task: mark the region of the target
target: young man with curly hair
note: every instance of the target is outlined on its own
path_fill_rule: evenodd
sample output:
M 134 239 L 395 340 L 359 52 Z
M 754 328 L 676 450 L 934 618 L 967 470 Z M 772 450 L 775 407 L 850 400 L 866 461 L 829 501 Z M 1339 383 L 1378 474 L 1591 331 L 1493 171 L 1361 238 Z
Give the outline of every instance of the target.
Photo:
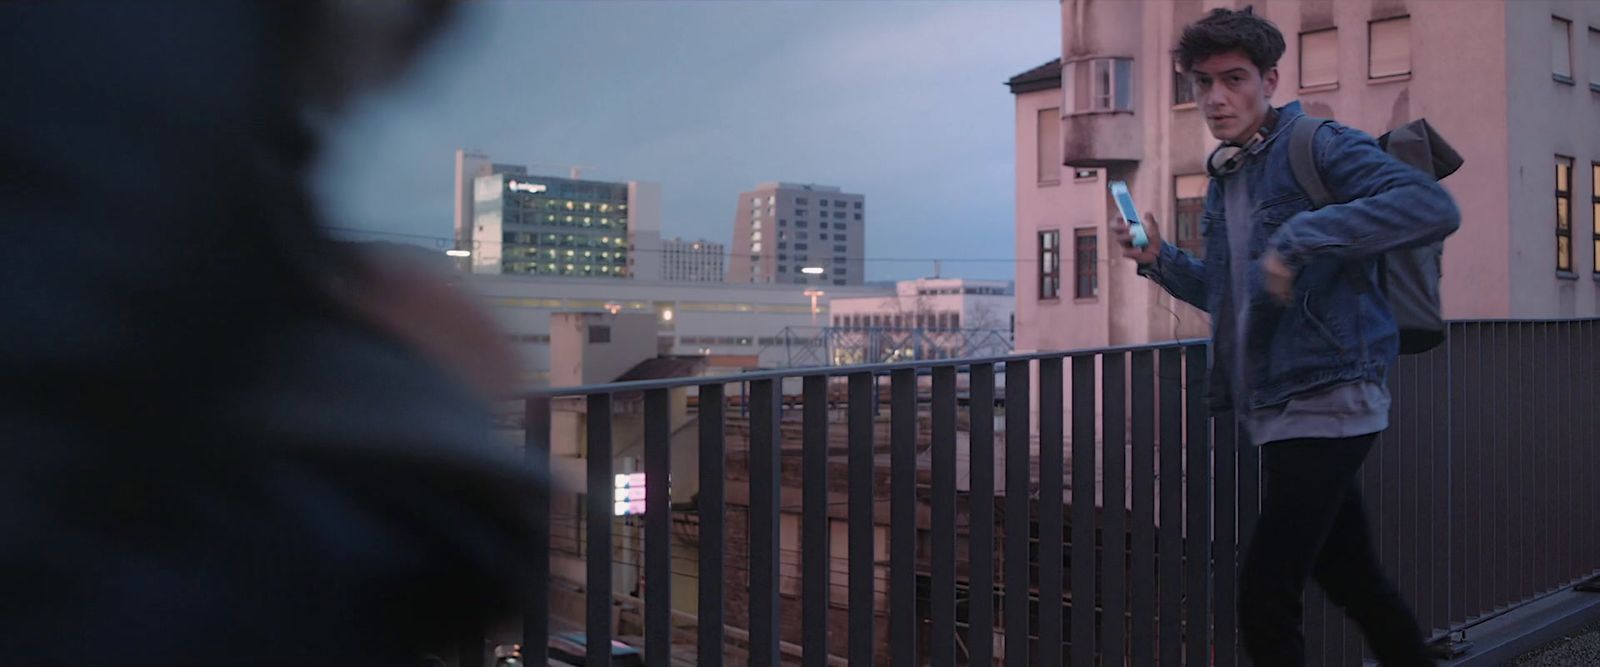
M 1439 241 L 1459 226 L 1459 213 L 1450 196 L 1429 176 L 1388 156 L 1368 134 L 1333 122 L 1320 126 L 1313 136 L 1317 167 L 1337 203 L 1316 209 L 1297 183 L 1290 166 L 1290 128 L 1304 115 L 1297 101 L 1275 108 L 1270 101 L 1279 82 L 1278 61 L 1286 49 L 1283 36 L 1272 23 L 1249 10 L 1218 9 L 1185 28 L 1175 51 L 1179 67 L 1191 77 L 1195 95 L 1211 134 L 1222 143 L 1209 158 L 1210 183 L 1201 224 L 1206 251 L 1203 261 L 1162 241 L 1158 224 L 1146 224 L 1149 244 L 1135 248 L 1124 225 L 1114 224 L 1115 236 L 1140 271 L 1180 299 L 1209 311 L 1213 320 L 1211 396 L 1215 411 L 1233 410 L 1254 444 L 1262 446 L 1263 492 L 1260 516 L 1240 572 L 1239 611 L 1243 644 L 1257 667 L 1305 665 L 1301 594 L 1312 577 L 1360 627 L 1375 655 L 1384 666 L 1433 664 L 1415 616 L 1384 573 L 1373 547 L 1356 474 L 1379 432 L 1387 428 L 1390 399 L 1385 380 L 1398 355 L 1398 327 L 1378 284 L 1378 258 L 1386 252 Z

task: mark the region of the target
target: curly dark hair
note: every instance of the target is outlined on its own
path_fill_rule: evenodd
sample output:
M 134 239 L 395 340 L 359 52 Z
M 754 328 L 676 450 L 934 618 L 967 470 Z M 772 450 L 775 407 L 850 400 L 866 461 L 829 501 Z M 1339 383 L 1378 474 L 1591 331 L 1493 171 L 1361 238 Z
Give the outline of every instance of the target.
M 1185 27 L 1174 53 L 1181 71 L 1189 72 L 1196 61 L 1221 53 L 1237 50 L 1244 52 L 1261 73 L 1275 67 L 1286 49 L 1284 36 L 1272 22 L 1254 13 L 1253 8 L 1248 6 L 1241 10 L 1215 9 L 1203 18 Z

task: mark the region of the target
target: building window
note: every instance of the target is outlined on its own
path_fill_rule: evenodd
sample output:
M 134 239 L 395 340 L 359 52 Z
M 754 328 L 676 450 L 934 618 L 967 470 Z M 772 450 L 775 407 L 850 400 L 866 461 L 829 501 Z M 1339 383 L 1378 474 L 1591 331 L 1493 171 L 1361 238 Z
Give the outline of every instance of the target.
M 1571 47 L 1571 21 L 1557 17 L 1552 17 L 1551 41 L 1552 47 L 1552 70 L 1555 79 L 1565 83 L 1573 83 L 1573 73 Z
M 860 213 L 855 213 L 853 214 L 854 220 L 858 221 L 862 220 L 862 214 Z
M 833 223 L 833 229 L 838 230 L 842 230 L 846 228 L 846 225 L 843 223 Z
M 1036 129 L 1037 183 L 1041 185 L 1054 185 L 1059 183 L 1062 159 L 1061 120 L 1059 108 L 1054 107 L 1038 110 L 1036 118 Z
M 863 207 L 863 202 L 858 201 L 853 203 L 853 208 L 856 210 L 861 210 Z
M 1600 162 L 1591 163 L 1591 184 L 1592 206 L 1591 224 L 1595 238 L 1594 243 L 1595 252 L 1594 259 L 1594 271 L 1600 274 Z
M 1588 78 L 1591 89 L 1600 93 L 1600 28 L 1589 28 L 1588 33 L 1588 65 Z
M 843 241 L 847 240 L 846 235 L 838 233 L 834 233 L 834 240 L 839 241 Z
M 1096 231 L 1092 229 L 1078 229 L 1075 233 L 1075 297 L 1079 299 L 1094 298 L 1097 294 L 1097 264 L 1098 260 Z
M 804 217 L 807 215 L 807 211 L 804 209 L 796 209 L 794 214 L 798 217 Z
M 1300 37 L 1299 87 L 1304 88 L 1311 88 L 1337 85 L 1338 64 L 1337 29 L 1327 29 L 1318 31 L 1302 33 Z
M 1557 156 L 1556 161 L 1556 217 L 1557 255 L 1556 268 L 1560 271 L 1571 271 L 1573 266 L 1572 260 L 1571 231 L 1571 199 L 1573 162 L 1572 158 Z
M 798 206 L 802 206 L 807 205 L 808 201 L 806 198 L 796 198 L 794 203 Z
M 804 243 L 794 243 L 794 249 L 799 250 L 808 250 L 808 244 Z
M 799 240 L 808 240 L 808 232 L 797 232 L 794 237 Z
M 783 227 L 787 226 L 787 221 L 784 219 L 779 218 L 778 223 L 779 227 Z
M 1203 258 L 1205 249 L 1201 229 L 1201 220 L 1203 216 L 1205 199 L 1208 182 L 1206 175 L 1181 175 L 1176 177 L 1174 187 L 1175 204 L 1174 209 L 1174 232 L 1175 246 L 1198 258 Z
M 820 199 L 818 205 L 820 207 L 826 207 L 829 205 L 829 201 L 825 199 Z
M 807 221 L 797 220 L 795 224 L 795 228 L 807 228 L 808 226 Z
M 842 245 L 834 245 L 833 247 L 835 252 L 844 253 L 842 252 L 847 252 L 846 246 Z
M 834 279 L 833 282 L 834 285 L 842 286 L 847 284 L 847 279 Z
M 828 234 L 829 233 L 823 232 L 819 234 L 819 238 L 822 240 L 826 240 L 830 237 L 828 237 Z
M 1064 84 L 1063 88 L 1064 100 L 1067 115 L 1103 112 L 1132 111 L 1133 79 L 1132 58 L 1096 58 L 1067 63 L 1063 68 Z
M 1369 22 L 1369 79 L 1380 79 L 1405 75 L 1411 73 L 1411 46 L 1409 24 L 1409 16 Z
M 611 327 L 596 325 L 589 327 L 588 333 L 588 343 L 609 343 L 611 339 Z
M 1173 65 L 1173 106 L 1178 107 L 1194 106 L 1196 102 L 1191 78 L 1187 73 L 1183 72 L 1175 59 Z
M 1040 299 L 1054 299 L 1059 298 L 1060 283 L 1060 232 L 1057 230 L 1039 231 L 1038 270 Z

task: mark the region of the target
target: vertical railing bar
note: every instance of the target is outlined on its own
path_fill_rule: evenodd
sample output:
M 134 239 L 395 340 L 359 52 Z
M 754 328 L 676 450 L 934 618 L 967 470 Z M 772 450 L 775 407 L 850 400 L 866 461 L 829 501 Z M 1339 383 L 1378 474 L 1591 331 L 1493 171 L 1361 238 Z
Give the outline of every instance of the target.
M 826 667 L 828 660 L 828 618 L 831 552 L 830 536 L 828 458 L 829 439 L 828 408 L 828 375 L 809 375 L 803 379 L 802 479 L 803 483 L 801 558 L 804 571 L 802 581 L 802 656 L 804 667 Z
M 1405 597 L 1418 616 L 1423 616 L 1423 599 L 1419 583 L 1420 563 L 1416 554 L 1420 535 L 1420 502 L 1422 495 L 1422 486 L 1426 479 L 1420 472 L 1420 450 L 1423 445 L 1420 423 L 1425 410 L 1417 399 L 1417 374 L 1418 356 L 1408 355 L 1401 358 L 1398 367 L 1403 404 L 1400 414 L 1403 431 L 1397 444 L 1401 461 L 1401 478 L 1409 481 L 1400 487 L 1402 500 L 1399 519 L 1401 528 L 1396 538 L 1400 548 L 1397 563 L 1400 574 L 1399 583 Z
M 749 664 L 758 667 L 775 667 L 779 662 L 779 561 L 781 550 L 779 530 L 780 494 L 780 431 L 781 385 L 775 380 L 763 379 L 751 382 L 750 408 L 749 498 L 749 637 Z
M 1210 409 L 1207 399 L 1207 348 L 1195 345 L 1184 348 L 1187 439 L 1184 446 L 1187 457 L 1186 471 L 1187 511 L 1185 546 L 1188 582 L 1185 587 L 1187 656 L 1189 665 L 1203 665 L 1210 662 L 1211 546 L 1211 429 Z
M 1237 664 L 1237 581 L 1238 553 L 1236 549 L 1238 476 L 1237 469 L 1238 439 L 1238 424 L 1233 412 L 1229 411 L 1215 415 L 1213 421 L 1215 433 L 1215 489 L 1213 493 L 1215 534 L 1211 542 L 1215 560 L 1214 624 L 1215 665 L 1233 667 Z
M 1104 480 L 1102 498 L 1101 569 L 1104 582 L 1101 600 L 1102 610 L 1101 636 L 1099 644 L 1104 664 L 1121 664 L 1126 657 L 1127 537 L 1127 431 L 1126 427 L 1127 353 L 1113 352 L 1102 356 L 1102 476 Z
M 1537 458 L 1543 454 L 1543 443 L 1526 441 L 1537 428 L 1522 410 L 1532 408 L 1529 366 L 1534 362 L 1531 327 L 1521 321 L 1516 326 L 1516 332 L 1512 350 L 1517 354 L 1517 361 L 1512 368 L 1515 380 L 1511 387 L 1518 403 L 1512 418 L 1517 419 L 1517 429 L 1512 432 L 1519 447 L 1511 456 L 1515 472 L 1513 498 L 1517 503 L 1517 516 L 1513 524 L 1517 529 L 1516 541 L 1517 551 L 1514 570 L 1518 575 L 1517 595 L 1507 600 L 1514 603 L 1531 599 L 1536 585 L 1534 581 L 1536 541 L 1534 534 L 1536 519 L 1533 515 L 1534 502 L 1532 458 Z M 1537 448 L 1532 451 L 1519 448 L 1529 446 Z
M 1156 488 L 1155 483 L 1155 435 L 1156 429 L 1154 352 L 1142 350 L 1131 354 L 1130 432 L 1131 500 L 1130 522 L 1131 534 L 1130 575 L 1129 664 L 1137 666 L 1153 665 L 1155 661 L 1156 629 L 1154 620 L 1156 615 L 1155 515 Z
M 1445 526 L 1446 534 L 1444 543 L 1447 547 L 1444 588 L 1446 599 L 1443 627 L 1452 627 L 1465 620 L 1465 600 L 1467 581 L 1465 555 L 1465 527 L 1468 495 L 1465 485 L 1466 442 L 1468 438 L 1466 420 L 1468 414 L 1464 392 L 1465 330 L 1463 324 L 1447 324 L 1445 347 L 1446 358 L 1444 375 L 1446 379 L 1448 414 L 1448 436 L 1445 442 L 1446 472 L 1446 493 L 1444 499 L 1448 512 Z
M 697 662 L 702 667 L 721 667 L 723 660 L 724 595 L 725 495 L 724 384 L 715 383 L 700 386 L 698 391 L 699 489 L 697 508 L 699 514 L 698 629 Z
M 1037 504 L 1038 559 L 1037 563 L 1039 600 L 1038 615 L 1038 652 L 1035 664 L 1062 665 L 1063 596 L 1064 482 L 1064 391 L 1063 358 L 1053 357 L 1039 360 L 1039 492 Z
M 586 507 L 587 511 L 586 590 L 586 664 L 608 667 L 611 663 L 612 555 L 613 478 L 612 441 L 612 395 L 607 393 L 589 395 L 587 401 Z
M 1024 667 L 1029 665 L 1029 610 L 1030 473 L 1030 433 L 1029 366 L 1027 362 L 1010 362 L 1005 365 L 1005 482 L 1004 523 L 1005 534 L 1004 591 L 1005 664 L 1009 667 Z
M 645 414 L 643 452 L 645 480 L 645 575 L 644 606 L 645 662 L 650 667 L 668 667 L 671 663 L 672 624 L 671 573 L 670 432 L 669 389 L 655 389 L 645 392 L 644 401 Z
M 1577 579 L 1578 574 L 1572 549 L 1571 512 L 1566 509 L 1565 499 L 1573 497 L 1572 472 L 1577 463 L 1573 442 L 1575 438 L 1572 430 L 1576 393 L 1571 370 L 1570 339 L 1571 323 L 1558 323 L 1552 327 L 1555 340 L 1551 354 L 1551 371 L 1559 380 L 1552 388 L 1552 392 L 1560 407 L 1559 417 L 1554 425 L 1556 438 L 1562 454 L 1552 468 L 1556 488 L 1552 490 L 1552 514 L 1556 532 L 1558 569 L 1562 585 Z
M 890 495 L 890 555 L 889 578 L 890 587 L 889 622 L 890 656 L 892 665 L 908 667 L 916 665 L 917 630 L 916 575 L 916 555 L 917 513 L 915 492 L 917 421 L 916 409 L 917 379 L 915 369 L 896 369 L 891 374 Z
M 1184 653 L 1182 633 L 1183 571 L 1182 511 L 1183 493 L 1183 460 L 1182 455 L 1183 419 L 1181 348 L 1162 348 L 1159 357 L 1160 462 L 1158 511 L 1160 516 L 1158 549 L 1159 641 L 1161 665 L 1179 665 Z
M 533 500 L 539 523 L 536 527 L 527 558 L 529 573 L 523 600 L 522 657 L 531 664 L 544 664 L 547 659 L 549 631 L 549 585 L 550 519 L 551 409 L 551 400 L 546 397 L 532 397 L 525 400 L 524 441 L 524 456 L 529 468 L 546 480 L 535 491 Z
M 990 666 L 993 662 L 994 594 L 994 500 L 994 425 L 995 381 L 994 364 L 976 364 L 969 371 L 969 476 L 970 482 L 969 533 L 969 625 L 967 643 L 970 665 Z
M 1097 655 L 1096 618 L 1096 581 L 1097 577 L 1096 540 L 1096 367 L 1097 355 L 1077 355 L 1072 357 L 1071 394 L 1072 415 L 1071 458 L 1072 490 L 1071 553 L 1071 664 L 1075 667 L 1093 667 Z M 1104 504 L 1106 511 L 1112 511 L 1109 497 Z
M 848 375 L 848 546 L 848 663 L 866 665 L 873 664 L 875 616 L 874 513 L 874 436 L 877 396 L 874 375 L 868 371 Z
M 1425 562 L 1429 572 L 1429 587 L 1432 592 L 1431 624 L 1423 627 L 1428 632 L 1449 627 L 1449 534 L 1450 514 L 1453 510 L 1448 500 L 1450 496 L 1448 449 L 1451 431 L 1451 396 L 1448 369 L 1448 346 L 1442 345 L 1427 355 L 1428 374 L 1427 385 L 1432 388 L 1427 400 L 1432 401 L 1433 411 L 1430 423 L 1430 475 L 1432 489 L 1429 514 L 1432 538 L 1428 542 Z
M 956 625 L 956 490 L 955 472 L 957 411 L 956 392 L 956 368 L 949 366 L 940 366 L 932 370 L 931 432 L 930 585 L 929 605 L 931 624 L 929 663 L 934 667 L 955 667 Z

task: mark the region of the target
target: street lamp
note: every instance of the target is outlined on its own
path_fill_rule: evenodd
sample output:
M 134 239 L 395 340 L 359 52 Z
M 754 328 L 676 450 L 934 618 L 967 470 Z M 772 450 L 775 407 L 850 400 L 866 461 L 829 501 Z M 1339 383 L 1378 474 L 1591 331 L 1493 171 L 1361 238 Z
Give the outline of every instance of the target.
M 811 305 L 812 325 L 816 327 L 817 321 L 817 316 L 819 312 L 818 303 L 818 298 L 825 295 L 825 291 L 818 289 L 806 289 L 803 293 L 805 296 L 810 297 Z M 819 267 L 818 272 L 822 271 Z

